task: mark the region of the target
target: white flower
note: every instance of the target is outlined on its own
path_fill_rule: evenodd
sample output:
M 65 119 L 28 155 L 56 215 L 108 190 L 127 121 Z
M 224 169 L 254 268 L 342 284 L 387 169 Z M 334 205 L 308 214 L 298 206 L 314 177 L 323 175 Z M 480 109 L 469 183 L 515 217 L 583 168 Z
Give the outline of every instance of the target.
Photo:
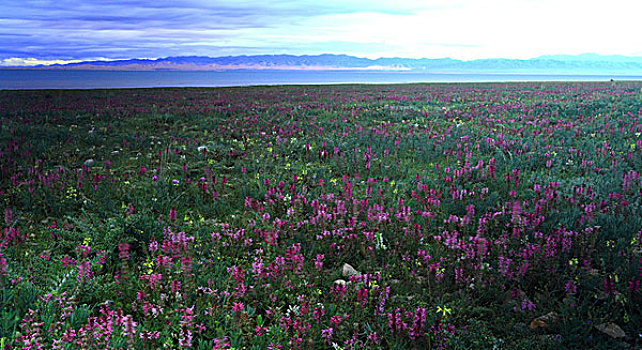
M 383 236 L 381 232 L 377 232 L 375 235 L 376 243 L 376 249 L 380 249 L 385 250 L 387 249 L 387 247 L 384 243 L 384 241 Z
M 291 313 L 295 315 L 297 315 L 298 314 L 300 310 L 300 306 L 294 305 L 289 305 L 288 309 L 286 312 L 286 316 L 288 316 L 289 317 Z

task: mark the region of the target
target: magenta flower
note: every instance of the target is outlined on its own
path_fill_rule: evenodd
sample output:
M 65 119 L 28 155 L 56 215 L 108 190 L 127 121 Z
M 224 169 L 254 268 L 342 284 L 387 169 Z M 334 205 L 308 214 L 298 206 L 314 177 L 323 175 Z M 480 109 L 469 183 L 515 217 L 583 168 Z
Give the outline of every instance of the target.
M 174 223 L 176 220 L 177 216 L 176 209 L 172 207 L 170 210 L 169 215 L 169 219 L 171 223 Z
M 129 249 L 130 247 L 128 243 L 124 242 L 124 243 L 119 244 L 118 248 L 119 252 L 119 258 L 126 261 L 129 260 L 130 255 L 129 253 Z
M 321 338 L 325 340 L 323 341 L 327 344 L 331 344 L 331 341 L 333 332 L 333 328 L 331 327 L 321 330 Z
M 234 302 L 232 306 L 232 311 L 236 313 L 240 313 L 242 312 L 244 308 L 244 304 L 241 302 Z

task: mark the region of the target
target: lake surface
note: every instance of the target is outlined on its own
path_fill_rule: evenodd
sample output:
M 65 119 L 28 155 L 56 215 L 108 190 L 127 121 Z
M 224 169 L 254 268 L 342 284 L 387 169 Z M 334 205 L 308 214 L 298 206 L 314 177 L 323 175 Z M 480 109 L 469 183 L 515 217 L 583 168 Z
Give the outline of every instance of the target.
M 192 71 L 183 72 L 169 71 L 92 71 L 24 70 L 0 69 L 0 90 L 37 89 L 76 89 L 121 88 L 180 87 L 213 87 L 292 84 L 334 84 L 357 83 L 373 84 L 384 83 L 449 82 L 515 82 L 538 81 L 610 81 L 610 79 L 621 80 L 642 80 L 642 76 L 606 75 L 544 75 L 522 74 L 444 74 L 413 72 L 353 71 L 242 71 L 208 72 Z

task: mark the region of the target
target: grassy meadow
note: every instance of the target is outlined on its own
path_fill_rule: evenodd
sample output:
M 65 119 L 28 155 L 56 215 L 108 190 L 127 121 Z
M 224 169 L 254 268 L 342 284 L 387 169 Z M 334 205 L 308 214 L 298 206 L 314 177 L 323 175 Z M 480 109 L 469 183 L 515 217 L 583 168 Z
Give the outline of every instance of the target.
M 642 337 L 642 82 L 620 83 L 540 83 L 295 86 L 219 88 L 95 90 L 0 91 L 0 349 L 560 349 L 641 349 Z

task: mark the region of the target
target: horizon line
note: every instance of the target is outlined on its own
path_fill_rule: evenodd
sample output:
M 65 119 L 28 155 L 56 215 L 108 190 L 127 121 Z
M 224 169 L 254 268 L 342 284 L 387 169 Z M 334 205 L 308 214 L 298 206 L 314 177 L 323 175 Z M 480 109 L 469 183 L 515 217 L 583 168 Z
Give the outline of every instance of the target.
M 213 56 L 191 55 L 153 57 L 111 58 L 104 57 L 81 59 L 42 59 L 31 57 L 11 57 L 0 60 L 0 67 L 5 68 L 12 67 L 16 68 L 57 67 L 75 64 L 91 63 L 96 62 L 113 62 L 138 60 L 143 61 L 155 61 L 173 58 L 212 58 L 256 57 L 265 56 L 276 57 L 280 56 L 301 57 L 319 57 L 326 56 L 349 57 L 372 61 L 391 59 L 413 60 L 417 61 L 424 60 L 449 60 L 463 62 L 470 62 L 486 60 L 502 60 L 525 61 L 541 59 L 547 59 L 556 57 L 579 58 L 584 56 L 600 58 L 601 57 L 615 57 L 622 58 L 641 59 L 642 56 L 631 56 L 619 54 L 600 54 L 592 52 L 587 52 L 578 54 L 545 54 L 528 58 L 517 58 L 495 57 L 468 59 L 461 59 L 449 57 L 423 57 L 419 58 L 395 56 L 391 57 L 382 56 L 375 58 L 354 55 L 346 53 L 295 54 L 283 53 L 278 54 L 272 53 Z

